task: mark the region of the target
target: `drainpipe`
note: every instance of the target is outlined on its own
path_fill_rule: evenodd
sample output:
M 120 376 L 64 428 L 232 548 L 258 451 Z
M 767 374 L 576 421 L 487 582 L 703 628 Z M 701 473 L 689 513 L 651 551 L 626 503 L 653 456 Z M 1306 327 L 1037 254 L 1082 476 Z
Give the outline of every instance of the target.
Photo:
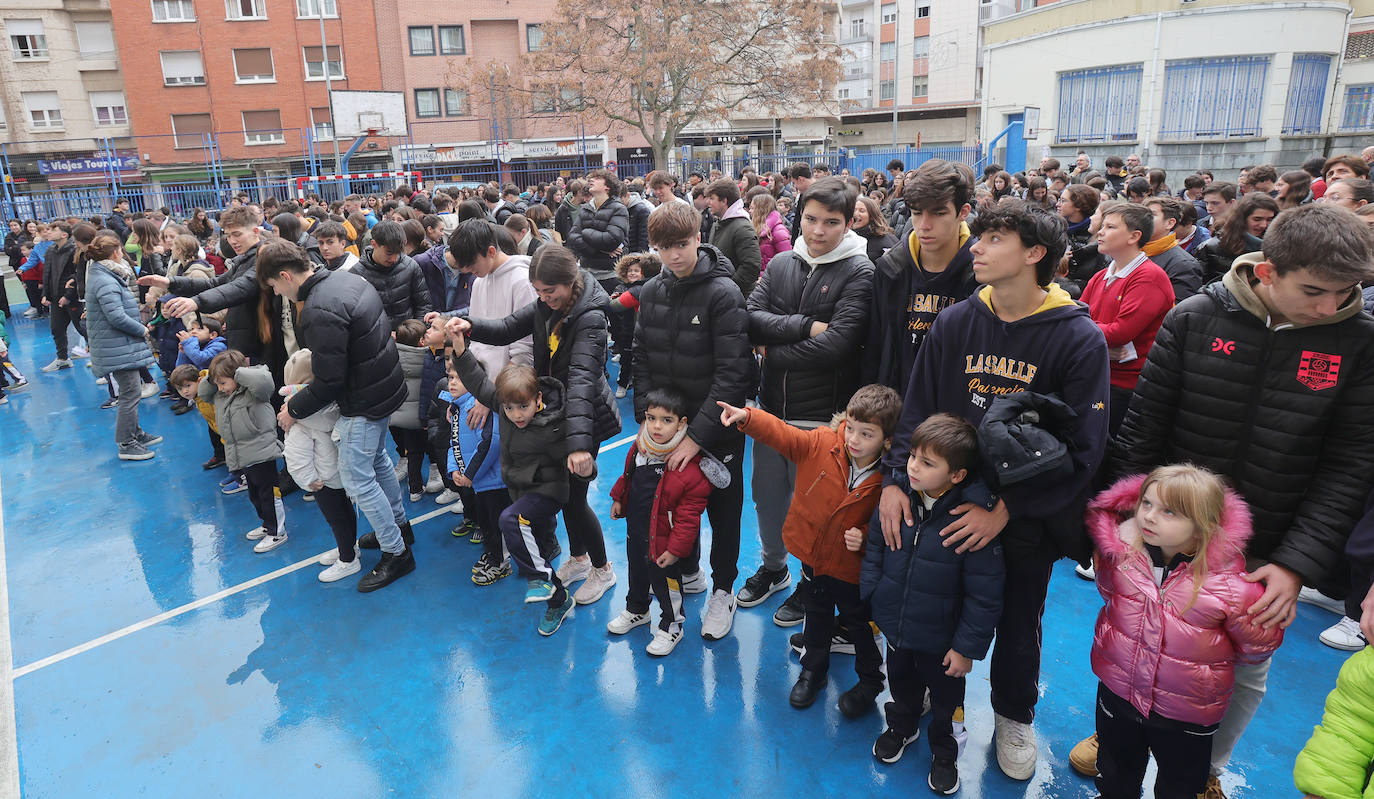
M 1157 92 L 1162 24 L 1162 12 L 1156 14 L 1156 23 L 1148 94 L 1145 106 L 1145 118 L 1141 130 L 1141 151 L 1140 156 L 1143 163 L 1149 163 Z
M 1342 41 L 1342 50 L 1337 59 L 1337 68 L 1334 81 L 1332 85 L 1330 102 L 1327 107 L 1327 118 L 1324 127 L 1326 134 L 1323 155 L 1329 157 L 1332 147 L 1332 137 L 1337 133 L 1333 127 L 1335 109 L 1337 102 L 1337 92 L 1341 83 L 1344 61 L 1344 50 L 1347 45 L 1353 14 L 1353 8 L 1347 9 L 1345 26 Z

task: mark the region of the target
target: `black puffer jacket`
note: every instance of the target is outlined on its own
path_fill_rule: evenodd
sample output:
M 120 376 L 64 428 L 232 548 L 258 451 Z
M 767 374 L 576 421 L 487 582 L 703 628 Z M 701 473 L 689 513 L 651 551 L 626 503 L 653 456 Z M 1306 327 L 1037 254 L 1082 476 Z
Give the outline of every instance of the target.
M 1236 258 L 1242 254 L 1261 251 L 1262 247 L 1262 240 L 1248 233 L 1244 233 L 1244 253 L 1231 253 L 1223 246 L 1219 236 L 1207 239 L 1195 250 L 1194 255 L 1202 268 L 1204 285 L 1221 280 L 1230 270 Z
M 1251 505 L 1254 533 L 1247 546 L 1248 559 L 1275 562 L 1300 574 L 1307 585 L 1322 585 L 1344 561 L 1342 551 L 1348 534 L 1361 516 L 1374 472 L 1374 318 L 1363 312 L 1358 291 L 1329 324 L 1273 330 L 1258 315 L 1264 308 L 1251 289 L 1254 255 L 1237 263 L 1231 274 L 1176 307 L 1166 318 L 1149 354 L 1113 451 L 1112 472 L 1118 476 L 1145 473 L 1160 465 L 1190 461 L 1221 474 Z
M 363 277 L 379 294 L 392 330 L 399 323 L 407 319 L 421 319 L 433 309 L 428 292 L 424 274 L 414 259 L 407 255 L 400 255 L 395 265 L 389 268 L 383 267 L 373 260 L 373 248 L 369 246 L 364 251 L 358 265 L 353 268 L 353 273 Z
M 257 246 L 230 259 L 225 272 L 212 279 L 193 277 L 171 277 L 168 293 L 183 297 L 195 297 L 200 313 L 211 313 L 228 308 L 224 324 L 224 334 L 229 348 L 241 351 L 254 363 L 263 362 L 263 345 L 258 335 L 258 311 L 261 294 L 255 271 Z
M 604 371 L 608 334 L 607 306 L 610 298 L 596 281 L 585 270 L 582 274 L 584 289 L 564 318 L 539 300 L 529 303 L 503 319 L 488 320 L 472 319 L 471 340 L 502 347 L 532 334 L 534 343 L 534 366 L 540 377 L 553 377 L 566 388 L 567 448 L 569 452 L 588 451 L 621 431 L 619 411 Z M 549 352 L 550 329 L 564 319 L 557 350 Z
M 648 202 L 632 194 L 631 201 L 627 208 L 629 222 L 627 252 L 648 253 L 650 248 L 648 240 L 648 220 L 653 208 Z
M 872 294 L 873 267 L 866 255 L 866 240 L 851 232 L 839 246 L 851 245 L 857 252 L 813 268 L 794 250 L 777 254 L 747 301 L 751 343 L 766 346 L 759 397 L 761 407 L 786 420 L 829 421 L 835 412 L 843 410 L 860 383 L 861 349 L 868 332 L 868 315 Z M 829 328 L 813 339 L 808 332 L 814 322 L 825 322 Z
M 598 281 L 614 277 L 615 256 L 610 254 L 616 250 L 628 246 L 629 236 L 629 210 L 617 199 L 609 198 L 598 209 L 590 201 L 582 206 L 568 234 L 566 244 L 578 256 L 582 267 L 590 272 Z
M 1181 302 L 1197 293 L 1201 288 L 1203 280 L 1201 264 L 1183 249 L 1176 245 L 1149 259 L 1164 270 L 1169 277 L 1174 290 L 1176 303 Z
M 337 401 L 342 416 L 361 416 L 375 420 L 388 418 L 407 398 L 406 387 L 391 329 L 378 294 L 366 281 L 351 271 L 316 270 L 302 285 L 297 299 L 303 305 L 298 324 L 297 337 L 302 346 L 311 349 L 315 380 L 293 396 L 288 405 L 292 416 L 299 419 L 308 416 Z
M 75 277 L 76 244 L 70 240 L 60 248 L 50 248 L 45 256 L 43 287 L 43 296 L 54 306 L 58 306 L 60 297 L 67 297 L 71 305 L 75 304 L 76 295 L 75 288 L 67 289 L 66 284 Z
M 743 436 L 736 429 L 721 427 L 718 400 L 742 407 L 751 384 L 755 365 L 748 338 L 749 325 L 744 299 L 732 278 L 734 269 L 718 250 L 707 245 L 699 247 L 697 265 L 689 276 L 678 280 L 667 267 L 643 286 L 636 324 L 633 360 L 635 411 L 636 421 L 642 421 L 647 409 L 647 392 L 654 387 L 669 387 L 683 394 L 694 411 L 689 424 L 689 435 L 700 445 L 721 458 Z

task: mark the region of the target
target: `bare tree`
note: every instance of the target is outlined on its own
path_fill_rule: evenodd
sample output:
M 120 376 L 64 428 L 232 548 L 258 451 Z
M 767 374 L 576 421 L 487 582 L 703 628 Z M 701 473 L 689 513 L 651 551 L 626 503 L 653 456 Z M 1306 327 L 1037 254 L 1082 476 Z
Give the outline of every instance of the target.
M 450 70 L 449 82 L 473 96 L 523 96 L 531 113 L 573 116 L 592 130 L 604 131 L 618 123 L 638 130 L 653 149 L 656 168 L 666 168 L 672 147 L 684 129 L 696 122 L 721 122 L 732 116 L 803 115 L 832 107 L 833 84 L 839 79 L 841 52 L 831 32 L 835 21 L 835 4 L 813 0 L 601 0 L 592 6 L 578 0 L 558 0 L 549 21 L 541 25 L 542 43 L 517 67 L 470 63 Z

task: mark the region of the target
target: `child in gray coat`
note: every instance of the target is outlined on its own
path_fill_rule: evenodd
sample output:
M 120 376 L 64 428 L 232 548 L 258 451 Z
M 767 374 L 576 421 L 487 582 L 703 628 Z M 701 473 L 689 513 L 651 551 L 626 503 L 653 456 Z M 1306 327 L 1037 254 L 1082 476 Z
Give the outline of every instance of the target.
M 246 357 L 238 350 L 228 350 L 212 359 L 208 372 L 209 380 L 202 381 L 198 391 L 201 399 L 213 402 L 217 425 L 225 447 L 227 465 L 230 471 L 241 473 L 246 480 L 250 498 L 263 525 L 247 534 L 247 539 L 258 541 L 253 550 L 259 553 L 271 551 L 286 541 L 287 535 L 284 524 L 284 510 L 281 502 L 276 461 L 284 452 L 277 437 L 275 413 L 270 401 L 276 386 L 266 365 L 249 366 Z

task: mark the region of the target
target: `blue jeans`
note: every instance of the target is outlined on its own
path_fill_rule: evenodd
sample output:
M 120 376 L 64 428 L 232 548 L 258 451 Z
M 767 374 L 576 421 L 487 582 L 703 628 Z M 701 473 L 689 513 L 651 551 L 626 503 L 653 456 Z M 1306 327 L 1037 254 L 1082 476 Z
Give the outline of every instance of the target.
M 364 417 L 344 417 L 335 424 L 334 433 L 340 441 L 338 462 L 341 481 L 346 492 L 357 504 L 372 526 L 382 551 L 395 555 L 403 554 L 405 547 L 398 524 L 406 520 L 399 486 L 386 445 L 388 419 L 371 420 Z

